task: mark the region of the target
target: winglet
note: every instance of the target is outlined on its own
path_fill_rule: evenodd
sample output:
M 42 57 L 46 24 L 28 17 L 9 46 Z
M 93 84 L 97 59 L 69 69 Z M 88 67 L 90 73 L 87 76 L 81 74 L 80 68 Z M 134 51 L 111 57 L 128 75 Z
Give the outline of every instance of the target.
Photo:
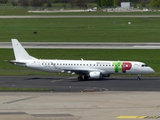
M 29 55 L 27 52 L 19 42 L 17 39 L 11 39 L 13 47 L 15 57 L 16 61 L 19 60 L 36 60 L 34 59 L 38 60 L 37 59 Z

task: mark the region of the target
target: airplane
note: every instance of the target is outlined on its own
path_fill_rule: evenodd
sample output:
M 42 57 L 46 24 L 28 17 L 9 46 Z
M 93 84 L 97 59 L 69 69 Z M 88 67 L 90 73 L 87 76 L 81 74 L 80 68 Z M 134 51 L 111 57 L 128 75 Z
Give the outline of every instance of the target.
M 146 64 L 142 62 L 134 61 L 101 61 L 87 60 L 83 60 L 81 57 L 81 60 L 61 60 L 53 59 L 55 60 L 43 59 L 38 59 L 29 55 L 27 52 L 19 42 L 17 39 L 11 39 L 14 53 L 15 59 L 10 61 L 13 64 L 25 67 L 31 68 L 37 70 L 49 72 L 53 73 L 56 72 L 66 72 L 72 74 L 78 74 L 78 80 L 98 79 L 100 79 L 103 77 L 110 77 L 110 74 L 136 74 L 138 75 L 137 79 L 140 80 L 142 74 L 151 74 L 155 72 L 153 69 Z

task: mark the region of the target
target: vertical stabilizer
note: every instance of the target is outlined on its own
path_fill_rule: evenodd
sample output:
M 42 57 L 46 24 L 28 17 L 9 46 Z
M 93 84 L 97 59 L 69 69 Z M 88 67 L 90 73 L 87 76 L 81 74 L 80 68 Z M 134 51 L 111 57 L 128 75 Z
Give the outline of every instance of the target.
M 16 61 L 19 60 L 34 60 L 35 59 L 36 61 L 36 58 L 33 57 L 28 54 L 27 52 L 19 42 L 17 39 L 11 39 L 13 47 L 15 57 Z

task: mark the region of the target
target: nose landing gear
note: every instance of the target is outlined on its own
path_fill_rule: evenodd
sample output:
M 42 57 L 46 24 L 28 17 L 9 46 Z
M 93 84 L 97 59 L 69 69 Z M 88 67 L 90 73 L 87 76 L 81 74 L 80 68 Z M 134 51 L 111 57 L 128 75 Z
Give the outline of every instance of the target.
M 137 80 L 141 80 L 141 77 L 140 79 L 141 75 L 142 74 L 138 74 Z

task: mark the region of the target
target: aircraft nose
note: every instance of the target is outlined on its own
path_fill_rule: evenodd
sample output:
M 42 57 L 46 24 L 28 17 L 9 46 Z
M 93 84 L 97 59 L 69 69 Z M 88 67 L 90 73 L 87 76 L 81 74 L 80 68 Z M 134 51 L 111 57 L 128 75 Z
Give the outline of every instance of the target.
M 150 73 L 155 73 L 155 72 L 151 67 L 150 69 Z

